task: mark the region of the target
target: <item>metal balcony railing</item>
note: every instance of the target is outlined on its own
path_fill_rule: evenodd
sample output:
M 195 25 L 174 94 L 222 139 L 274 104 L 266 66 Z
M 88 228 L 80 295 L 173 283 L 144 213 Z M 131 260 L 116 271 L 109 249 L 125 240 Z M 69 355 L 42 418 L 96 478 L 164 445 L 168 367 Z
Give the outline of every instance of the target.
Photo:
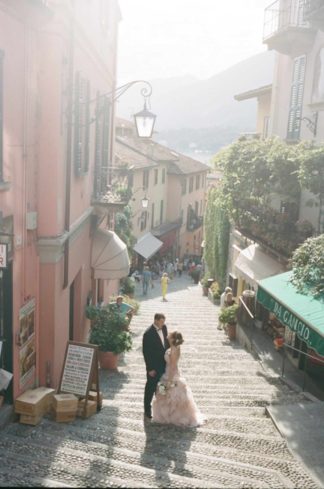
M 198 217 L 198 216 L 196 217 L 191 217 L 187 222 L 187 230 L 190 231 L 194 231 L 199 228 L 203 225 L 203 218 L 202 216 Z
M 304 12 L 305 4 L 299 0 L 292 0 L 286 7 L 282 7 L 282 0 L 276 0 L 265 9 L 263 39 L 265 41 L 275 35 L 285 30 L 290 27 L 307 27 L 309 26 L 308 22 L 304 20 Z

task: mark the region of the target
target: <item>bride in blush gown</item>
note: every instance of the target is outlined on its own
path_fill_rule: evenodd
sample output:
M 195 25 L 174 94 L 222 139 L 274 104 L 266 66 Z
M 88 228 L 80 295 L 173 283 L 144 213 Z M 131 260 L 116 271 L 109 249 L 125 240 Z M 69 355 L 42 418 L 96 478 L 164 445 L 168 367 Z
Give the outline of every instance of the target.
M 178 367 L 178 363 L 180 356 L 180 346 L 184 341 L 181 332 L 173 331 L 168 336 L 170 347 L 165 353 L 166 369 L 158 384 L 155 397 L 152 406 L 153 413 L 152 422 L 188 427 L 195 427 L 204 423 L 205 419 L 195 403 L 192 392 L 185 380 L 181 375 Z

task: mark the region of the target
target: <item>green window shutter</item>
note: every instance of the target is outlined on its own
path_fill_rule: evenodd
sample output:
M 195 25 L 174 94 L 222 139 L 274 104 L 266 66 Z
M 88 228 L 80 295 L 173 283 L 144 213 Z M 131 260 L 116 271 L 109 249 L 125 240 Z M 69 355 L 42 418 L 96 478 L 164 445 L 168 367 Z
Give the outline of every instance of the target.
M 306 56 L 305 55 L 295 58 L 294 63 L 292 84 L 291 89 L 290 106 L 288 118 L 287 139 L 292 140 L 299 139 L 300 133 L 300 128 L 302 113 L 304 86 L 306 67 Z
M 82 166 L 82 151 L 81 128 L 80 100 L 81 95 L 80 90 L 81 92 L 80 72 L 77 72 L 75 78 L 75 85 L 74 108 L 74 167 L 75 175 L 78 176 L 81 174 Z
M 101 177 L 102 155 L 102 150 L 101 152 L 102 142 L 101 119 L 99 114 L 101 113 L 103 100 L 98 91 L 97 93 L 96 106 L 95 136 L 95 160 L 94 183 L 94 198 L 96 199 L 100 197 L 101 187 Z
M 75 78 L 74 116 L 74 165 L 75 175 L 79 176 L 88 171 L 89 165 L 89 148 L 90 126 L 90 85 L 89 81 L 82 77 L 78 71 Z
M 104 97 L 103 104 L 102 127 L 102 146 L 101 150 L 102 154 L 101 161 L 101 193 L 105 194 L 107 190 L 108 178 L 108 174 L 110 146 L 110 125 L 111 111 L 110 100 L 106 97 Z
M 84 172 L 87 172 L 89 168 L 89 157 L 90 135 L 90 100 L 91 96 L 90 89 L 90 84 L 89 80 L 84 80 L 84 108 L 83 106 L 84 114 L 84 126 L 83 130 L 84 134 L 84 155 L 83 168 Z

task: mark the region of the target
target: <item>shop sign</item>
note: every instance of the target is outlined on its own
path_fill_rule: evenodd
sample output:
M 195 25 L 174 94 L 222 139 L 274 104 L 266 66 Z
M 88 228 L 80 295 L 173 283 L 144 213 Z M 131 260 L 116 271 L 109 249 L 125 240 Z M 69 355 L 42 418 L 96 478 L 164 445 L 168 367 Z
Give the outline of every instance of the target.
M 0 244 L 0 268 L 6 268 L 7 266 L 7 245 L 3 244 Z
M 289 329 L 296 333 L 303 341 L 308 342 L 310 335 L 310 328 L 290 311 L 276 301 L 274 301 L 274 305 L 272 311 L 278 319 L 282 324 L 289 327 Z
M 273 312 L 276 317 L 283 325 L 288 327 L 293 332 L 311 348 L 324 357 L 324 338 L 294 314 L 282 304 L 280 303 L 273 297 L 259 286 L 257 296 L 257 301 L 263 305 L 267 309 L 271 312 Z
M 19 327 L 20 325 L 19 336 L 20 351 L 19 353 L 20 375 L 20 383 L 19 381 L 20 388 L 26 387 L 34 382 L 36 369 L 36 354 L 35 331 L 35 299 L 33 298 L 22 307 L 19 312 Z
M 70 341 L 67 345 L 61 378 L 59 392 L 69 393 L 82 396 L 86 396 L 89 391 L 91 381 L 95 372 L 98 367 L 98 363 L 96 353 L 97 349 L 94 345 L 79 343 Z

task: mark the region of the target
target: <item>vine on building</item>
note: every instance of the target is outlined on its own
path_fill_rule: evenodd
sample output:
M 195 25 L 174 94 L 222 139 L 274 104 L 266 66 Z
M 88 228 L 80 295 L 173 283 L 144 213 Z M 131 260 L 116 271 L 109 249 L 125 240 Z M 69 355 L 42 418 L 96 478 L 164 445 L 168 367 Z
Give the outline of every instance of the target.
M 210 189 L 208 193 L 208 197 L 205 216 L 205 240 L 204 257 L 210 276 L 215 278 L 223 289 L 226 282 L 226 272 L 227 268 L 230 227 L 228 204 L 228 200 L 221 189 Z

